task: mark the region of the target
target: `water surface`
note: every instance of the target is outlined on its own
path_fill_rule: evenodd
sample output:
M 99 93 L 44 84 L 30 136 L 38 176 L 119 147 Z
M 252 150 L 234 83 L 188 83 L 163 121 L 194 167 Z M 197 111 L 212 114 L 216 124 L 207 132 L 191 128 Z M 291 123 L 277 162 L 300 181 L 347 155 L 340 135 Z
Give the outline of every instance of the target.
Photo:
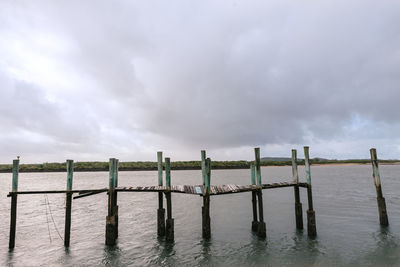
M 175 223 L 175 243 L 167 243 L 156 235 L 157 193 L 119 193 L 119 238 L 116 246 L 110 249 L 104 245 L 105 219 L 107 212 L 107 197 L 105 193 L 73 201 L 71 239 L 70 249 L 63 248 L 65 195 L 19 195 L 18 202 L 16 248 L 10 252 L 8 248 L 10 201 L 6 196 L 11 187 L 11 174 L 0 174 L 0 265 L 5 266 L 127 266 L 152 266 L 156 265 L 175 266 L 275 266 L 296 265 L 333 266 L 337 265 L 358 266 L 400 266 L 400 185 L 399 180 L 400 166 L 381 166 L 381 178 L 386 201 L 390 226 L 384 229 L 379 226 L 375 189 L 373 183 L 371 166 L 312 166 L 313 194 L 318 236 L 313 240 L 308 238 L 306 231 L 297 231 L 295 227 L 293 188 L 263 190 L 264 212 L 267 229 L 267 238 L 263 241 L 251 232 L 252 211 L 251 206 L 251 192 L 211 197 L 211 217 L 212 239 L 204 242 L 201 237 L 201 198 L 193 195 L 173 194 L 172 200 Z M 19 190 L 66 189 L 66 173 L 20 173 Z M 108 173 L 104 172 L 74 173 L 74 189 L 102 188 L 108 186 Z M 212 184 L 248 184 L 250 180 L 250 170 L 213 170 L 212 175 Z M 119 186 L 152 185 L 157 184 L 157 173 L 152 171 L 138 172 L 119 172 Z M 291 167 L 262 167 L 263 183 L 290 181 Z M 172 184 L 201 184 L 201 171 L 172 171 Z M 302 188 L 301 195 L 305 228 L 307 200 L 306 192 Z M 305 181 L 304 168 L 300 167 L 301 180 Z

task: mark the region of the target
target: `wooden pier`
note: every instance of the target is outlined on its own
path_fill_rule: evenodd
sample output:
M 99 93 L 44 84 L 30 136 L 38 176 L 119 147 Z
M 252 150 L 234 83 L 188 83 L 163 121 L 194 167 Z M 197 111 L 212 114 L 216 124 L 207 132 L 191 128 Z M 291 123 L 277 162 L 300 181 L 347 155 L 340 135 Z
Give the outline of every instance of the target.
M 70 244 L 71 228 L 71 212 L 73 200 L 106 192 L 108 196 L 108 206 L 105 224 L 105 244 L 111 246 L 116 244 L 118 237 L 118 193 L 154 192 L 158 194 L 158 209 L 155 217 L 157 221 L 157 234 L 164 237 L 168 241 L 174 240 L 174 222 L 172 210 L 172 201 L 171 194 L 176 193 L 183 194 L 196 195 L 203 198 L 202 215 L 202 237 L 208 240 L 211 236 L 210 200 L 212 196 L 221 195 L 243 193 L 249 192 L 252 208 L 251 228 L 260 238 L 266 238 L 266 224 L 264 219 L 262 195 L 264 189 L 271 189 L 289 187 L 294 187 L 294 217 L 297 229 L 303 229 L 303 213 L 299 190 L 304 187 L 308 193 L 307 232 L 309 237 L 313 238 L 317 235 L 316 228 L 315 212 L 313 208 L 310 164 L 308 147 L 304 147 L 306 178 L 307 182 L 299 182 L 297 166 L 297 151 L 292 149 L 292 176 L 288 182 L 274 183 L 262 183 L 262 178 L 260 164 L 260 149 L 255 147 L 255 159 L 250 168 L 250 184 L 246 185 L 229 184 L 223 185 L 211 185 L 211 159 L 206 157 L 206 152 L 201 150 L 202 184 L 196 185 L 171 185 L 170 159 L 165 157 L 165 169 L 163 171 L 162 152 L 157 152 L 158 168 L 158 185 L 152 186 L 118 187 L 118 159 L 111 158 L 109 162 L 109 188 L 100 188 L 81 190 L 72 189 L 73 179 L 73 160 L 67 160 L 67 183 L 66 190 L 22 191 L 18 191 L 18 172 L 19 160 L 13 160 L 12 190 L 8 195 L 11 199 L 11 211 L 9 243 L 9 248 L 13 249 L 15 245 L 17 204 L 17 196 L 21 194 L 66 194 L 66 202 L 64 244 L 67 248 Z M 167 214 L 165 214 L 164 197 L 166 201 Z M 378 204 L 382 202 L 382 196 L 378 197 Z M 162 184 L 165 170 L 165 185 Z

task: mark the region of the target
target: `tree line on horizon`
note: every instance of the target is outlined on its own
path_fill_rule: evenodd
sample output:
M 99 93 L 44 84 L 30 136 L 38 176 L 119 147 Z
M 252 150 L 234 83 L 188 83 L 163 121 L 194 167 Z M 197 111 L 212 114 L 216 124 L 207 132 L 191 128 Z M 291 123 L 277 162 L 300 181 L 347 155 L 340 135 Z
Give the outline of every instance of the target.
M 62 172 L 66 171 L 66 163 L 49 163 L 36 164 L 20 164 L 19 169 L 20 172 Z M 139 161 L 135 162 L 119 162 L 119 171 L 144 171 L 157 170 L 157 162 L 147 161 Z M 95 162 L 74 162 L 74 171 L 108 171 L 110 163 L 106 162 L 93 161 Z M 211 164 L 212 169 L 248 169 L 253 161 L 239 160 L 241 161 L 212 161 Z M 317 158 L 309 160 L 311 164 L 335 164 L 346 163 L 365 164 L 369 164 L 371 160 L 363 159 L 335 160 L 329 160 Z M 171 170 L 194 170 L 201 169 L 201 161 L 175 161 L 171 163 Z M 291 161 L 289 160 L 281 161 L 269 160 L 261 160 L 261 166 L 291 166 Z M 12 164 L 0 164 L 0 172 L 12 172 Z M 399 163 L 399 160 L 380 160 L 381 163 L 391 164 L 392 163 Z M 298 165 L 304 165 L 304 159 L 298 159 Z

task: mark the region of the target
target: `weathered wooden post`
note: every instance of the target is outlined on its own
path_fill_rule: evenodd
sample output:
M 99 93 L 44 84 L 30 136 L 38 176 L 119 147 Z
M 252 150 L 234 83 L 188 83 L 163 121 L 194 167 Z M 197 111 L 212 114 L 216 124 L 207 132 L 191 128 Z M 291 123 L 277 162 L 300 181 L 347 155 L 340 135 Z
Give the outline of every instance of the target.
M 11 217 L 10 224 L 9 245 L 9 249 L 13 249 L 15 246 L 16 223 L 17 209 L 17 196 L 16 192 L 18 191 L 18 185 L 19 165 L 19 159 L 15 159 L 14 161 L 13 159 L 13 167 L 12 172 L 13 170 L 12 183 L 11 204 Z
M 167 210 L 166 231 L 166 240 L 169 241 L 173 241 L 174 239 L 174 220 L 172 217 L 172 210 L 171 189 L 171 179 L 170 168 L 171 170 L 170 163 L 170 158 L 165 158 L 165 162 L 166 180 L 166 193 L 165 191 L 167 206 Z
M 295 184 L 294 188 L 295 204 L 295 210 L 296 228 L 299 229 L 303 229 L 303 221 L 302 204 L 300 201 L 300 197 L 299 186 Z M 294 149 L 292 149 L 292 168 L 293 182 L 297 183 L 298 185 L 299 181 L 298 173 L 297 160 L 297 151 Z
M 257 212 L 257 192 L 256 190 L 252 190 L 252 206 L 253 216 L 252 227 L 252 231 L 258 231 L 258 227 Z M 251 172 L 251 183 L 252 185 L 256 185 L 255 171 L 255 167 L 254 163 L 252 163 L 250 164 Z
M 264 238 L 266 237 L 266 225 L 264 221 L 263 210 L 262 188 L 261 176 L 260 159 L 260 150 L 259 148 L 255 148 L 255 162 L 257 181 L 258 188 L 257 191 L 258 200 L 259 214 L 259 218 L 257 234 L 259 237 Z
M 165 210 L 163 207 L 163 193 L 159 191 L 158 196 L 158 200 L 159 206 L 157 212 L 157 232 L 158 236 L 165 236 Z M 158 186 L 162 186 L 163 184 L 163 175 L 162 156 L 162 152 L 157 152 L 157 156 L 158 164 L 157 163 L 158 171 Z
M 116 207 L 115 200 L 115 195 L 116 175 L 117 161 L 115 158 L 111 158 L 109 162 L 109 179 L 108 202 L 108 215 L 106 218 L 106 245 L 115 245 L 117 236 L 116 230 L 116 226 L 115 205 Z
M 379 215 L 380 224 L 383 226 L 387 226 L 389 225 L 386 207 L 385 199 L 383 196 L 380 178 L 379 168 L 376 150 L 375 148 L 371 148 L 370 150 L 372 166 L 373 168 L 373 176 L 377 194 L 377 200 Z
M 202 233 L 203 239 L 206 235 L 205 229 L 207 229 L 206 224 L 207 223 L 206 216 L 206 212 L 205 210 L 207 202 L 205 198 L 206 187 L 207 173 L 206 152 L 205 150 L 201 150 L 201 165 L 202 175 L 203 193 L 203 197 L 202 216 Z
M 307 185 L 308 200 L 307 221 L 308 236 L 311 237 L 315 237 L 317 233 L 316 231 L 316 227 L 315 212 L 313 209 L 312 191 L 311 180 L 310 162 L 309 157 L 309 147 L 305 145 L 304 149 L 305 161 L 305 166 L 306 176 L 308 187 Z
M 205 186 L 206 174 L 206 152 L 205 150 L 201 150 L 201 162 L 202 176 L 203 186 Z
M 113 195 L 114 195 L 114 205 L 113 212 L 115 219 L 115 238 L 118 238 L 119 230 L 119 218 L 118 211 L 119 207 L 118 206 L 117 195 L 118 195 L 117 191 L 114 190 Z M 114 189 L 117 187 L 118 187 L 118 175 L 119 165 L 119 161 L 120 160 L 116 159 L 114 171 Z
M 64 246 L 69 247 L 70 243 L 70 239 L 71 219 L 72 197 L 72 193 L 67 191 L 66 196 L 66 208 L 65 221 L 64 242 Z M 67 160 L 66 162 L 67 176 L 67 186 L 66 190 L 70 191 L 72 190 L 73 176 L 74 165 L 73 160 Z
M 211 171 L 211 161 L 208 157 L 205 161 L 205 181 L 203 197 L 202 222 L 202 234 L 203 238 L 208 239 L 211 237 L 211 229 L 210 208 L 210 189 Z

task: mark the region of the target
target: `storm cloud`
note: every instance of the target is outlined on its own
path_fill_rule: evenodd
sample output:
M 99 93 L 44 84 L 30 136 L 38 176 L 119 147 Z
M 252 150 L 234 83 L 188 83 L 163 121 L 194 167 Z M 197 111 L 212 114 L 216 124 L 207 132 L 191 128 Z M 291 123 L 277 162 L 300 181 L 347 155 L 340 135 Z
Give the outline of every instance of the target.
M 1 1 L 0 12 L 0 160 L 6 163 L 19 154 L 28 162 L 59 161 L 69 157 L 79 160 L 105 160 L 112 155 L 127 160 L 154 160 L 156 150 L 163 150 L 176 160 L 199 158 L 199 150 L 206 148 L 213 159 L 251 159 L 253 146 L 260 146 L 265 156 L 289 156 L 289 149 L 309 145 L 313 156 L 336 158 L 366 158 L 370 147 L 376 146 L 382 158 L 400 158 L 399 134 L 400 64 L 400 7 L 399 1 L 302 1 L 166 1 Z

